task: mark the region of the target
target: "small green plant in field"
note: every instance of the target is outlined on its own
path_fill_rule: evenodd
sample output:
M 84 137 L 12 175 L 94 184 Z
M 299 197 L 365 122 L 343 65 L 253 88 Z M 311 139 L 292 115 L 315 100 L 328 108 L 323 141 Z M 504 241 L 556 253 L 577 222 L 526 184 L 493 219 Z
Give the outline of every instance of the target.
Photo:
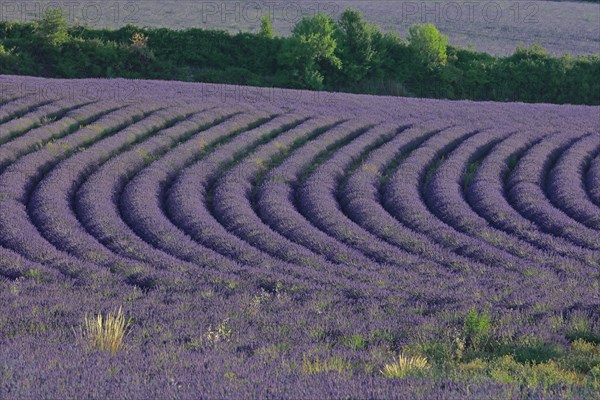
M 583 373 L 590 373 L 595 369 L 600 368 L 600 346 L 586 341 L 582 339 L 576 339 L 571 345 L 570 351 L 569 351 L 561 362 L 561 364 L 573 370 Z
M 568 328 L 567 337 L 569 340 L 574 341 L 578 339 L 582 339 L 588 342 L 600 344 L 600 334 L 594 332 L 587 319 L 581 316 L 576 316 L 571 320 Z
M 232 329 L 229 324 L 229 320 L 228 318 L 221 322 L 215 329 L 210 325 L 205 335 L 206 340 L 212 343 L 217 343 L 223 341 L 228 341 L 231 337 L 232 333 Z
M 489 336 L 492 325 L 490 317 L 487 311 L 482 312 L 481 314 L 474 308 L 472 308 L 466 318 L 464 324 L 464 331 L 467 347 L 477 348 L 486 342 Z
M 10 293 L 15 296 L 16 296 L 20 295 L 22 282 L 24 278 L 20 277 L 11 282 L 10 289 Z
M 303 354 L 302 370 L 304 374 L 309 375 L 321 373 L 333 372 L 342 373 L 351 369 L 350 363 L 342 358 L 343 357 L 336 356 L 324 359 L 317 357 L 313 360 L 309 360 L 307 356 Z
M 589 385 L 593 388 L 597 390 L 600 390 L 600 365 L 597 365 L 592 369 L 588 375 L 588 379 Z
M 381 372 L 386 378 L 403 378 L 409 375 L 420 373 L 430 368 L 430 366 L 426 357 L 418 356 L 409 356 L 401 354 L 391 363 L 385 365 Z
M 592 353 L 596 350 L 597 346 L 582 339 L 576 339 L 571 345 L 572 349 L 576 352 L 581 353 Z
M 473 180 L 478 169 L 480 164 L 479 162 L 474 162 L 469 164 L 465 173 L 464 177 L 463 190 L 466 192 L 473 181 Z
M 24 275 L 25 278 L 30 279 L 37 283 L 40 283 L 42 279 L 42 273 L 43 272 L 38 269 L 34 268 L 27 270 L 25 274 Z
M 345 336 L 342 340 L 343 345 L 347 348 L 351 350 L 357 351 L 358 350 L 364 350 L 367 346 L 367 342 L 363 336 L 359 334 L 353 334 L 351 335 Z
M 107 351 L 113 354 L 117 353 L 123 346 L 123 341 L 131 322 L 131 319 L 126 319 L 120 306 L 116 313 L 110 313 L 104 317 L 101 312 L 95 317 L 91 317 L 85 316 L 81 330 L 82 337 L 86 339 L 92 347 L 103 351 Z
M 547 387 L 552 385 L 565 384 L 570 385 L 580 383 L 581 378 L 575 372 L 566 370 L 562 368 L 553 360 L 542 363 L 519 363 L 515 361 L 513 357 L 507 355 L 489 363 L 489 374 L 491 378 L 500 382 L 507 383 L 517 382 L 528 387 Z

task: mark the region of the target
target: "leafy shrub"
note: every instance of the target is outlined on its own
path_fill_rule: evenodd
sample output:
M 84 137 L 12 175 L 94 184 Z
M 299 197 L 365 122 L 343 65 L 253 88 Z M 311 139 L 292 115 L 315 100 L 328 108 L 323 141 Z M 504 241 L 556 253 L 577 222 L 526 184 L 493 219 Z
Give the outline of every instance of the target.
M 148 44 L 148 37 L 144 33 L 138 32 L 132 35 L 130 44 L 127 48 L 132 60 L 142 65 L 152 63 L 156 58 L 152 50 L 149 49 Z
M 572 318 L 570 322 L 567 334 L 567 338 L 572 341 L 576 341 L 578 339 L 582 339 L 588 342 L 596 344 L 600 344 L 600 334 L 596 333 L 598 331 L 594 331 L 586 317 L 578 315 Z
M 588 375 L 588 381 L 591 387 L 595 389 L 600 389 L 600 365 L 597 365 L 592 369 Z
M 571 345 L 571 351 L 566 354 L 563 360 L 561 360 L 561 365 L 574 370 L 584 373 L 589 373 L 595 369 L 600 368 L 600 346 L 586 341 L 582 339 L 576 339 Z
M 487 310 L 480 314 L 478 312 L 475 308 L 472 308 L 468 314 L 464 322 L 464 332 L 467 347 L 476 348 L 485 343 L 489 337 L 489 334 L 492 326 L 490 317 Z
M 11 72 L 11 70 L 15 63 L 15 57 L 10 50 L 8 50 L 4 47 L 2 43 L 0 43 L 0 72 Z

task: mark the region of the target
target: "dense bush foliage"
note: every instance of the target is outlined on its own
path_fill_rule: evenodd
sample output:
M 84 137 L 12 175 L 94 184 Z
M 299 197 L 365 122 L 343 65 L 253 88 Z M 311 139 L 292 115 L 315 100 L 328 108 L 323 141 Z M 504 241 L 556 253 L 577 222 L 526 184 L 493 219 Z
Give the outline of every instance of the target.
M 538 46 L 517 49 L 510 57 L 497 57 L 447 45 L 447 37 L 430 24 L 411 26 L 408 43 L 394 33 L 384 33 L 376 26 L 364 21 L 360 12 L 348 8 L 337 22 L 322 14 L 299 21 L 290 37 L 274 37 L 269 20 L 262 20 L 260 33 L 240 33 L 232 35 L 224 31 L 195 29 L 177 30 L 128 26 L 115 30 L 100 29 L 78 26 L 68 27 L 59 12 L 53 11 L 42 20 L 31 23 L 1 22 L 0 30 L 0 73 L 65 78 L 98 77 L 116 77 L 161 79 L 331 90 L 372 94 L 462 99 L 586 104 L 600 104 L 600 55 L 554 57 Z M 148 40 L 142 43 L 133 40 L 135 34 L 143 35 Z

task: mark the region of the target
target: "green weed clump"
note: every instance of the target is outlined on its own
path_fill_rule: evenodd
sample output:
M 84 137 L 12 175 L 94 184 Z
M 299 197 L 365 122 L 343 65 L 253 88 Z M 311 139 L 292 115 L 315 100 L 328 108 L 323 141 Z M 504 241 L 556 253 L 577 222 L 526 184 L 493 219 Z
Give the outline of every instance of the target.
M 486 343 L 489 338 L 489 336 L 492 326 L 490 317 L 487 311 L 485 311 L 480 314 L 475 308 L 472 308 L 466 318 L 464 324 L 465 343 L 467 347 L 478 348 Z
M 315 374 L 333 372 L 342 373 L 351 369 L 351 364 L 340 356 L 334 356 L 327 358 L 321 358 L 317 357 L 311 360 L 305 355 L 303 355 L 302 368 L 303 373 L 307 375 L 311 375 Z

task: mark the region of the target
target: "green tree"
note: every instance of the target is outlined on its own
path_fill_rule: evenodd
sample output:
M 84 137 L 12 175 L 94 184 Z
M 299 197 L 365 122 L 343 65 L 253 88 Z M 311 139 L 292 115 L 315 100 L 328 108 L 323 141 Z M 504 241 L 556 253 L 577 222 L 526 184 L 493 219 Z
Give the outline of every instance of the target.
M 336 43 L 334 36 L 335 24 L 331 18 L 323 14 L 318 14 L 311 18 L 303 18 L 293 29 L 292 36 L 284 42 L 279 58 L 281 69 L 290 76 L 287 82 L 295 86 L 313 89 L 322 89 L 324 77 L 322 71 L 332 67 L 340 70 L 342 64 L 339 58 L 335 55 Z
M 324 14 L 318 14 L 311 18 L 303 18 L 294 28 L 291 35 L 296 38 L 308 48 L 315 62 L 328 62 L 341 68 L 341 62 L 335 54 L 335 50 L 337 45 L 336 41 L 334 37 L 335 25 L 331 18 Z
M 269 16 L 263 16 L 261 19 L 261 23 L 260 27 L 259 36 L 270 39 L 273 38 L 273 31 L 271 23 Z
M 406 61 L 409 57 L 409 49 L 404 39 L 399 36 L 397 32 L 387 32 L 384 34 L 378 31 L 373 34 L 373 45 L 376 50 L 373 59 L 373 64 L 375 69 L 374 74 L 381 77 L 385 76 L 402 82 L 410 71 L 410 64 Z
M 66 19 L 64 18 L 62 9 L 49 8 L 45 13 L 42 19 L 36 22 L 35 31 L 37 35 L 42 41 L 44 43 L 54 46 L 61 45 L 68 41 L 69 37 L 68 32 L 68 25 Z
M 440 33 L 436 27 L 432 24 L 414 24 L 409 29 L 409 46 L 415 50 L 423 62 L 430 67 L 436 67 L 442 65 L 446 65 L 447 61 L 447 53 L 448 37 Z
M 336 27 L 337 54 L 341 60 L 343 67 L 342 71 L 345 79 L 353 82 L 357 82 L 363 79 L 373 68 L 373 63 L 376 53 L 373 44 L 373 36 L 378 30 L 376 26 L 368 24 L 363 18 L 362 14 L 358 10 L 350 9 L 346 9 L 343 13 Z

